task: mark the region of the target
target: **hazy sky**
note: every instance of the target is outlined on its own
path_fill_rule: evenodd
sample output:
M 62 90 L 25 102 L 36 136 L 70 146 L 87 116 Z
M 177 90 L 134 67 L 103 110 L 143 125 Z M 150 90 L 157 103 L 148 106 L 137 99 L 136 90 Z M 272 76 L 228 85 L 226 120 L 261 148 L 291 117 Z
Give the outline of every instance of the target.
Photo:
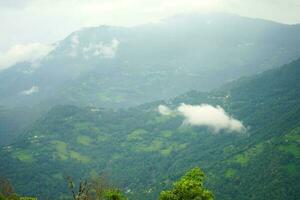
M 95 26 L 103 24 L 114 25 L 130 26 L 138 24 L 157 21 L 162 18 L 181 13 L 209 11 L 226 12 L 247 16 L 268 19 L 280 22 L 293 24 L 300 22 L 300 0 L 0 0 L 0 52 L 5 51 L 15 45 L 20 44 L 41 43 L 51 43 L 61 39 L 72 32 L 86 26 Z

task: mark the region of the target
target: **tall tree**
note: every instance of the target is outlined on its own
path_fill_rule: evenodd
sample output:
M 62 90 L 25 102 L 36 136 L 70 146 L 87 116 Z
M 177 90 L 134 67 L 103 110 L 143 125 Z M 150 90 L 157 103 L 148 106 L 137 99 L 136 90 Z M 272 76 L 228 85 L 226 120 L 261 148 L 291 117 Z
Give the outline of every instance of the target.
M 200 168 L 196 167 L 189 171 L 178 181 L 173 184 L 173 188 L 170 190 L 163 191 L 160 193 L 159 200 L 214 200 L 214 196 L 213 196 L 212 192 L 204 188 L 203 184 L 204 180 L 204 174 Z

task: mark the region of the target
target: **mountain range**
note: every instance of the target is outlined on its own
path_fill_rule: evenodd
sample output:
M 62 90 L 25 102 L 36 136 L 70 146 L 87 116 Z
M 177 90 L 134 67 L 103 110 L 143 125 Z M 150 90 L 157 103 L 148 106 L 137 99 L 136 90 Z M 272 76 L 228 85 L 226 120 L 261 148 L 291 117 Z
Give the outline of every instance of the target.
M 300 123 L 300 92 L 300 60 L 296 60 L 288 65 L 234 81 L 210 92 L 191 91 L 168 101 L 158 101 L 126 109 L 118 109 L 91 107 L 79 107 L 70 105 L 54 107 L 11 145 L 3 147 L 0 153 L 0 175 L 8 176 L 15 183 L 17 191 L 44 199 L 63 199 L 68 194 L 64 178 L 70 175 L 76 179 L 96 176 L 100 173 L 105 173 L 126 192 L 130 199 L 155 199 L 161 189 L 169 187 L 171 182 L 179 177 L 188 169 L 194 166 L 201 166 L 207 175 L 207 187 L 211 189 L 218 199 L 296 199 L 300 196 L 299 187 L 300 149 L 299 145 Z M 209 111 L 203 116 L 205 109 Z
M 38 61 L 18 63 L 0 72 L 0 177 L 8 177 L 13 183 L 18 193 L 43 199 L 70 199 L 65 178 L 72 176 L 76 182 L 104 174 L 124 191 L 130 199 L 157 199 L 159 191 L 166 189 L 190 168 L 200 166 L 206 174 L 206 187 L 214 193 L 217 199 L 232 200 L 266 200 L 299 199 L 300 159 L 300 25 L 287 25 L 259 19 L 254 19 L 228 14 L 202 14 L 180 15 L 163 20 L 159 23 L 147 24 L 131 27 L 118 27 L 104 26 L 84 28 L 53 44 L 50 53 Z
M 48 108 L 58 104 L 69 104 L 81 106 L 94 106 L 118 108 L 128 107 L 163 99 L 169 99 L 191 90 L 208 91 L 243 76 L 253 75 L 289 62 L 298 58 L 300 54 L 300 25 L 286 25 L 264 20 L 247 18 L 228 14 L 214 13 L 212 14 L 196 14 L 173 16 L 158 23 L 141 25 L 133 27 L 119 27 L 103 26 L 87 28 L 74 32 L 64 39 L 54 44 L 50 53 L 39 61 L 19 63 L 7 69 L 0 72 L 0 104 L 7 107 L 24 106 L 32 107 L 37 105 Z

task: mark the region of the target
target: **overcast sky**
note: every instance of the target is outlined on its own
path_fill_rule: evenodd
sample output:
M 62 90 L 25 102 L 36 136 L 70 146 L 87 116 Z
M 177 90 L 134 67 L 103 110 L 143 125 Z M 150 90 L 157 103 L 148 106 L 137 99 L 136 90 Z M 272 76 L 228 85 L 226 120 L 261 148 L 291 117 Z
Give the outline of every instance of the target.
M 0 52 L 6 51 L 13 46 L 19 44 L 42 43 L 52 43 L 63 38 L 72 32 L 86 26 L 97 26 L 103 24 L 129 26 L 150 22 L 154 22 L 166 17 L 181 13 L 209 11 L 226 12 L 247 16 L 272 20 L 291 24 L 300 22 L 300 0 L 0 0 Z

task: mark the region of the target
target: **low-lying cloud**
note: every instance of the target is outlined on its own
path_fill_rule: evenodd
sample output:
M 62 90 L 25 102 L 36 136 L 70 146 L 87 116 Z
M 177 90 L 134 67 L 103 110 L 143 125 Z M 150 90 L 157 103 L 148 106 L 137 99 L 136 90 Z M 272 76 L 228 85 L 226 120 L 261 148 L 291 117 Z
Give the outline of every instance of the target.
M 69 54 L 71 57 L 76 57 L 77 55 L 77 48 L 80 42 L 79 43 L 79 39 L 77 35 L 73 35 L 71 38 L 70 42 L 71 44 L 70 43 L 71 47 L 71 50 Z
M 86 47 L 84 47 L 83 52 L 85 55 L 85 57 L 94 56 L 100 57 L 101 58 L 110 59 L 114 58 L 118 49 L 119 45 L 120 42 L 116 39 L 111 40 L 111 42 L 107 43 L 105 43 L 101 42 L 97 44 L 90 44 Z
M 46 45 L 38 43 L 33 43 L 31 44 L 24 45 L 22 44 L 16 45 L 12 47 L 5 52 L 0 52 L 0 70 L 3 70 L 8 68 L 20 62 L 29 62 L 33 63 L 37 62 L 49 54 L 49 52 L 53 50 L 54 47 L 51 45 Z
M 177 108 L 178 112 L 182 114 L 185 118 L 184 124 L 188 124 L 194 126 L 205 126 L 213 128 L 213 129 L 217 132 L 223 129 L 224 130 L 242 132 L 245 128 L 242 123 L 239 120 L 235 119 L 227 114 L 222 107 L 218 106 L 216 107 L 206 104 L 199 105 L 193 106 L 195 105 L 190 105 L 182 104 Z
M 32 86 L 30 89 L 22 91 L 21 94 L 24 95 L 29 96 L 35 93 L 38 93 L 39 91 L 39 87 L 37 86 Z
M 173 111 L 168 107 L 164 105 L 159 105 L 158 108 L 158 112 L 162 115 L 171 115 Z
M 203 126 L 211 128 L 216 132 L 223 130 L 234 132 L 244 132 L 246 129 L 241 121 L 238 120 L 227 114 L 223 108 L 219 106 L 214 107 L 214 106 L 206 104 L 196 105 L 181 104 L 176 110 L 172 110 L 166 106 L 161 105 L 157 108 L 162 115 L 169 115 L 175 113 L 181 115 L 185 118 L 183 124 L 187 125 L 196 126 Z

